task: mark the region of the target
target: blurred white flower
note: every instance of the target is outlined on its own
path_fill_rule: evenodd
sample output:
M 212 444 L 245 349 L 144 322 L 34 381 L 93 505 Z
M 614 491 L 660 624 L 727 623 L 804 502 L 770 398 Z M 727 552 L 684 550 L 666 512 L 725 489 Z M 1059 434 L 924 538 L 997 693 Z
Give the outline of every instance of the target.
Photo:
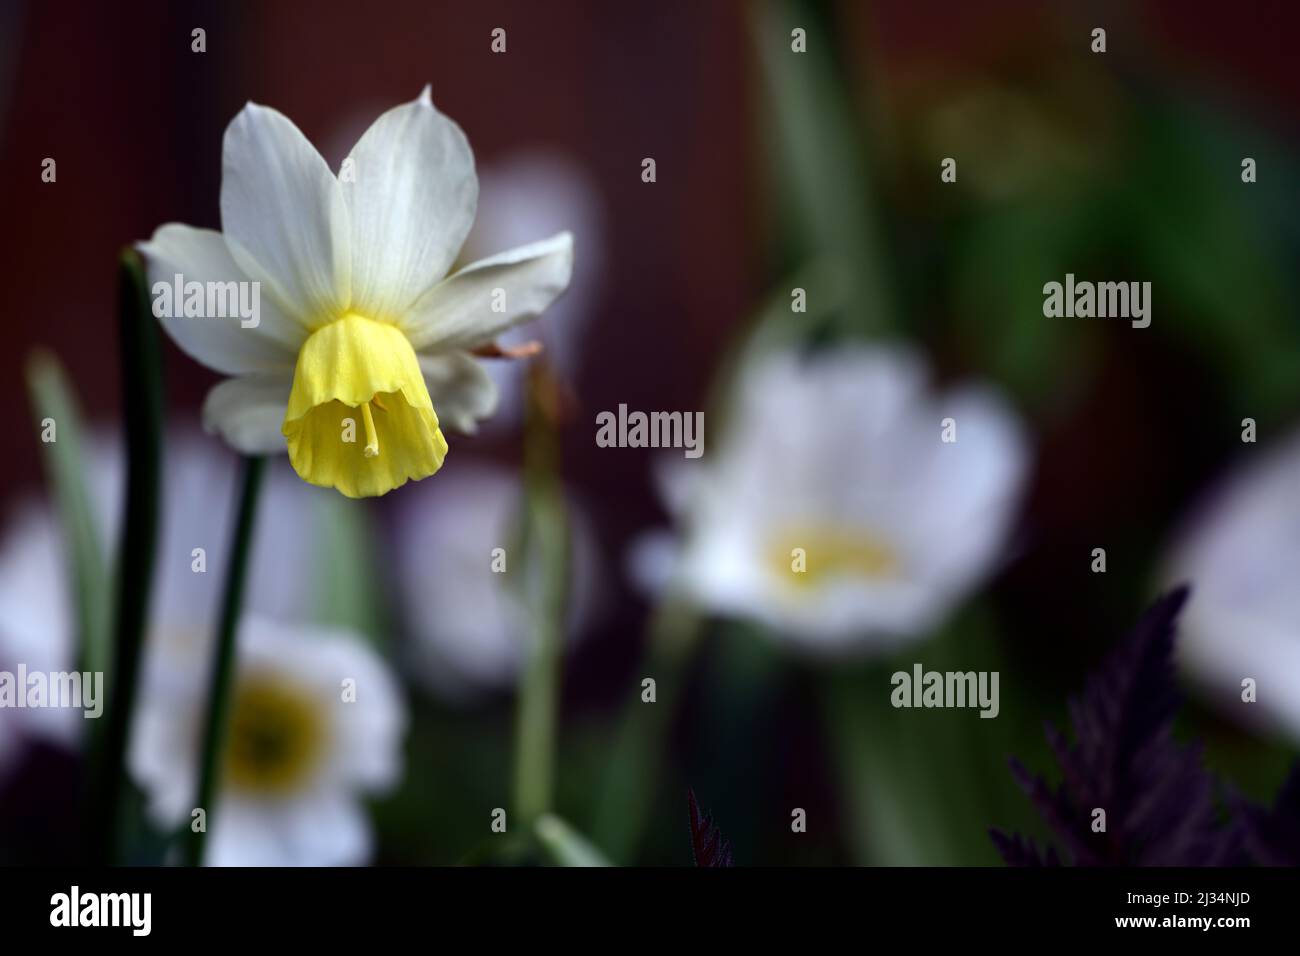
M 1021 423 L 1005 401 L 989 387 L 969 385 L 941 395 L 929 394 L 923 360 L 903 348 L 854 346 L 806 355 L 770 353 L 742 372 L 725 433 L 698 462 L 671 458 L 662 474 L 665 503 L 680 527 L 680 543 L 650 538 L 632 552 L 633 574 L 654 589 L 671 584 L 714 613 L 758 619 L 808 653 L 884 651 L 929 633 L 999 564 L 1026 477 L 1029 449 Z M 955 442 L 942 441 L 945 418 L 955 421 Z
M 209 629 L 215 620 L 237 478 L 234 458 L 192 430 L 175 429 L 168 434 L 151 618 L 157 628 Z M 6 532 L 0 547 L 0 669 L 12 670 L 21 661 L 31 670 L 62 671 L 76 667 L 76 630 L 63 537 L 55 517 L 44 502 L 34 497 L 20 501 L 8 516 Z M 253 548 L 260 572 L 249 581 L 248 606 L 272 615 L 293 615 L 310 608 L 310 570 L 316 545 L 312 535 L 311 503 L 324 493 L 302 486 L 284 466 L 269 469 Z M 125 468 L 118 443 L 105 437 L 91 439 L 86 482 L 107 569 L 114 559 Z M 84 722 L 79 713 L 64 709 L 4 709 L 0 709 L 0 741 L 25 733 L 53 742 L 73 743 Z M 195 549 L 202 549 L 206 573 L 194 573 Z
M 182 734 L 193 747 L 198 731 L 190 726 L 193 709 L 203 706 L 210 663 L 208 653 L 223 584 L 238 475 L 236 458 L 192 430 L 172 429 L 166 441 L 160 530 L 138 711 L 134 717 L 131 762 L 164 826 L 178 822 L 165 812 L 182 789 L 190 801 L 198 781 L 192 766 L 180 770 Z M 0 670 L 25 662 L 29 670 L 60 671 L 75 668 L 75 626 L 60 531 L 48 507 L 32 499 L 14 511 L 0 553 Z M 301 783 L 294 806 L 304 815 L 299 823 L 288 819 L 288 802 L 266 804 L 231 793 L 236 812 L 217 811 L 210 839 L 213 861 L 292 864 L 360 859 L 368 836 L 342 787 L 347 774 L 332 773 Z M 313 687 L 325 668 L 331 677 L 341 661 L 358 681 L 358 701 L 344 725 L 319 721 L 321 753 L 346 754 L 362 739 L 375 754 L 357 758 L 357 784 L 379 785 L 392 770 L 391 750 L 405 718 L 386 674 L 366 648 L 312 626 L 297 627 L 245 621 L 241 635 L 241 676 L 254 662 L 288 660 L 320 639 L 320 667 L 303 669 L 299 685 Z M 325 544 L 320 517 L 336 504 L 330 493 L 301 484 L 284 464 L 269 463 L 259 506 L 245 604 L 250 613 L 284 621 L 305 618 L 319 600 L 312 592 L 316 560 Z M 0 759 L 17 754 L 20 739 L 31 738 L 72 745 L 88 727 L 79 709 L 0 709 Z M 102 541 L 112 557 L 123 487 L 123 460 L 117 444 L 102 438 L 92 443 L 86 478 Z M 260 846 L 255 829 L 278 827 L 282 834 Z M 303 835 L 298 826 L 317 829 L 328 825 L 340 830 Z M 171 724 L 172 736 L 159 730 L 159 722 Z M 277 714 L 268 710 L 268 726 Z
M 442 479 L 403 498 L 397 530 L 397 561 L 402 601 L 412 639 L 406 653 L 414 674 L 443 699 L 459 700 L 514 682 L 530 639 L 529 614 L 517 597 L 518 576 L 528 572 L 515 546 L 516 526 L 522 501 L 522 486 L 518 475 L 491 465 L 462 465 Z M 577 500 L 570 494 L 567 499 L 571 552 L 568 635 L 573 639 L 591 625 L 600 612 L 600 568 L 594 536 Z M 499 560 L 504 561 L 505 572 L 493 571 Z M 495 548 L 505 553 L 494 557 Z
M 595 184 L 582 167 L 559 152 L 532 150 L 511 155 L 481 170 L 478 212 L 465 246 L 464 257 L 472 259 L 489 254 L 493 250 L 531 243 L 567 228 L 581 239 L 581 254 L 575 258 L 569 290 L 530 326 L 504 332 L 501 343 L 516 347 L 530 340 L 541 339 L 547 360 L 565 382 L 572 383 L 578 375 L 582 358 L 581 345 L 595 305 L 604 263 L 603 210 Z M 518 427 L 522 421 L 526 363 L 489 360 L 482 365 L 497 385 L 499 400 L 497 413 L 482 423 L 485 430 Z
M 379 657 L 355 635 L 327 628 L 282 624 L 246 616 L 241 626 L 221 789 L 206 848 L 207 866 L 328 866 L 364 864 L 372 851 L 369 819 L 359 799 L 362 794 L 383 792 L 397 783 L 401 772 L 400 746 L 407 718 L 396 683 Z M 145 790 L 150 815 L 164 828 L 190 825 L 206 700 L 209 643 L 174 631 L 151 655 L 143 683 L 129 754 L 130 771 Z
M 187 315 L 155 305 L 160 322 L 181 349 L 204 365 L 232 377 L 214 388 L 204 405 L 204 423 L 244 453 L 287 452 L 300 478 L 354 497 L 378 495 L 438 471 L 448 448 L 439 421 L 469 432 L 495 405 L 494 387 L 472 355 L 479 349 L 493 351 L 496 335 L 541 313 L 567 287 L 572 267 L 572 236 L 566 232 L 483 259 L 447 275 L 474 221 L 478 190 L 472 153 L 461 128 L 433 107 L 427 86 L 416 100 L 385 112 L 364 133 L 336 175 L 293 123 L 276 110 L 249 103 L 230 124 L 223 139 L 222 233 L 173 223 L 161 226 L 140 249 L 147 259 L 150 286 L 201 283 L 260 291 L 258 315 Z M 359 435 L 364 422 L 364 441 L 344 438 L 347 423 Z
M 1165 566 L 1164 581 L 1190 583 L 1192 593 L 1180 624 L 1177 651 L 1181 667 L 1231 715 L 1244 724 L 1271 725 L 1300 740 L 1300 589 L 1296 577 L 1300 562 L 1300 433 L 1295 434 L 1230 475 L 1177 537 Z M 1256 681 L 1257 703 L 1242 703 L 1244 678 Z
M 11 514 L 3 545 L 0 549 L 0 671 L 14 673 L 21 663 L 31 672 L 67 671 L 72 667 L 74 634 L 63 582 L 66 575 L 62 545 L 51 514 L 33 499 L 20 504 Z M 51 708 L 28 709 L 0 708 L 0 778 L 14 764 L 27 738 L 66 744 L 72 741 L 82 719 L 80 711 Z

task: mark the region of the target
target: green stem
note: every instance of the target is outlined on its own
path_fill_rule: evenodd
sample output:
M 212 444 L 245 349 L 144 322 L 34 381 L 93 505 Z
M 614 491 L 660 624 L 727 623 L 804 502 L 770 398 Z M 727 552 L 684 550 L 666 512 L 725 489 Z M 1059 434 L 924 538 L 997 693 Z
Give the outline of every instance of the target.
M 522 592 L 534 628 L 517 701 L 514 808 L 520 823 L 531 829 L 538 817 L 552 810 L 558 703 L 568 580 L 568 531 L 559 472 L 559 441 L 552 379 L 539 367 L 531 379 L 525 454 L 525 480 L 522 552 L 525 577 Z
M 516 733 L 517 737 L 515 806 L 522 823 L 531 826 L 536 819 L 551 809 L 554 787 L 554 772 L 560 651 L 562 636 L 549 620 L 538 620 L 536 626 L 531 656 L 521 683 L 517 711 Z
M 184 862 L 191 866 L 201 866 L 207 829 L 213 825 L 221 756 L 224 750 L 236 657 L 236 643 L 249 561 L 256 508 L 265 462 L 262 457 L 245 458 L 243 480 L 239 494 L 234 537 L 226 577 L 209 685 L 207 717 L 203 733 L 198 785 L 195 807 L 205 810 L 205 826 L 197 831 L 192 825 L 185 842 Z
M 92 740 L 87 839 L 90 859 L 99 864 L 113 863 L 117 857 L 126 745 L 132 716 L 152 582 L 158 524 L 163 407 L 160 353 L 156 327 L 149 310 L 144 275 L 135 252 L 124 253 L 119 270 L 119 326 L 126 428 L 127 474 L 124 528 L 117 563 L 117 592 L 111 669 L 107 675 L 105 723 Z M 91 664 L 99 658 L 95 647 L 82 649 Z

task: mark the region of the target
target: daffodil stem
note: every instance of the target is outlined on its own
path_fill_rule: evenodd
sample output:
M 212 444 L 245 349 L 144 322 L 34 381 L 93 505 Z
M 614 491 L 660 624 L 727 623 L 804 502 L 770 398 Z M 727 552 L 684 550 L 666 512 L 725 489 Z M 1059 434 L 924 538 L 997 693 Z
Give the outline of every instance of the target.
M 522 528 L 524 587 L 521 592 L 533 624 L 529 649 L 517 699 L 515 774 L 515 812 L 522 825 L 531 828 L 539 817 L 552 809 L 560 676 L 568 580 L 568 531 L 559 472 L 559 443 L 553 385 L 545 370 L 535 369 L 530 379 L 528 418 L 525 441 L 524 508 Z
M 522 680 L 517 710 L 516 792 L 515 800 L 516 812 L 524 824 L 530 826 L 552 808 L 556 743 L 557 708 L 561 633 L 548 621 L 537 621 L 534 629 L 532 653 Z
M 149 309 L 146 284 L 139 259 L 132 250 L 122 256 L 119 273 L 119 325 L 126 433 L 127 473 L 124 528 L 117 560 L 117 585 L 111 665 L 107 676 L 105 720 L 92 739 L 87 815 L 87 845 L 91 860 L 99 865 L 117 862 L 126 751 L 152 583 L 158 524 L 163 407 L 161 361 L 156 325 Z M 94 667 L 101 653 L 94 646 L 82 651 Z
M 201 866 L 207 831 L 214 823 L 217 788 L 227 729 L 236 662 L 236 643 L 249 562 L 256 509 L 265 462 L 263 458 L 251 457 L 244 460 L 243 477 L 239 493 L 232 546 L 228 563 L 210 675 L 206 717 L 201 745 L 198 784 L 194 809 L 203 811 L 201 826 L 193 819 L 186 835 L 184 862 L 191 866 Z

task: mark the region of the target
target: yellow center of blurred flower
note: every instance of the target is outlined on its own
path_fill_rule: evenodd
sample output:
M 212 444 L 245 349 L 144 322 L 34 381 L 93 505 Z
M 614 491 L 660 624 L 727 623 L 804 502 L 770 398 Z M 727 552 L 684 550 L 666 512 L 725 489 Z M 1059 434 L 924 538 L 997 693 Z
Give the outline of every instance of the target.
M 441 466 L 447 448 L 414 349 L 398 327 L 351 314 L 314 330 L 300 350 L 283 428 L 292 465 L 305 482 L 333 488 L 352 498 L 382 495 L 412 479 L 417 480 L 434 474 Z
M 893 576 L 901 570 L 901 562 L 897 553 L 886 540 L 859 529 L 843 530 L 830 527 L 795 528 L 773 537 L 772 561 L 780 576 L 801 587 L 820 586 L 831 580 L 848 578 L 877 579 Z
M 236 789 L 261 794 L 280 794 L 300 788 L 316 766 L 323 749 L 325 731 L 318 703 L 300 689 L 267 677 L 253 677 L 242 680 L 234 697 L 225 764 L 225 780 Z

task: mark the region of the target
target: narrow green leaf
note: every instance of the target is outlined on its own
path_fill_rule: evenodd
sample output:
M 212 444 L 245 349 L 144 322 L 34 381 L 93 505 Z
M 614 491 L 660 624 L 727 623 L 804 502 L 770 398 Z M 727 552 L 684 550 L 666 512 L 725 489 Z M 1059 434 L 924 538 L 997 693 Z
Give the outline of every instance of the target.
M 157 324 L 150 310 L 146 281 L 138 254 L 128 248 L 120 261 L 118 311 L 127 467 L 122 532 L 116 560 L 117 594 L 114 609 L 111 660 L 105 668 L 107 708 L 93 743 L 86 820 L 86 840 L 91 859 L 100 864 L 118 862 L 122 820 L 121 807 L 126 784 L 125 756 L 150 602 L 159 523 L 163 410 L 161 358 Z
M 844 92 L 849 86 L 837 72 L 829 24 L 814 6 L 787 1 L 754 5 L 754 30 L 759 62 L 772 108 L 768 128 L 772 148 L 766 153 L 777 158 L 774 181 L 783 200 L 783 226 L 778 232 L 792 242 L 787 254 L 797 263 L 813 256 L 840 261 L 854 288 L 844 315 L 847 330 L 878 332 L 890 330 L 896 320 L 894 294 L 879 232 L 866 153 L 851 103 Z M 796 26 L 806 31 L 807 53 L 793 51 L 791 31 Z
M 60 363 L 52 354 L 42 351 L 29 356 L 26 372 L 37 428 L 42 441 L 46 474 L 55 500 L 67 555 L 78 626 L 80 669 L 104 672 L 108 656 L 109 587 L 105 554 L 85 479 L 87 472 L 82 423 L 75 397 Z
M 612 865 L 598 848 L 559 817 L 552 814 L 544 814 L 536 820 L 535 832 L 542 848 L 557 865 L 569 867 L 603 867 Z

